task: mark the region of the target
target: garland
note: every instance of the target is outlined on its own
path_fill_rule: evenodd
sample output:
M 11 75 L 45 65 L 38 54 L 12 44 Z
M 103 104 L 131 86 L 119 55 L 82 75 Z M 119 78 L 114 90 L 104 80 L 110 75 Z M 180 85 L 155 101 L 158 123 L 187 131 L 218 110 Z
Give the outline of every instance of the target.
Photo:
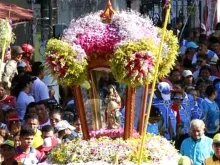
M 168 75 L 175 64 L 176 59 L 178 50 L 179 48 L 178 44 L 178 40 L 176 36 L 174 35 L 172 31 L 167 30 L 166 32 L 164 44 L 162 57 L 161 60 L 159 67 L 158 78 L 163 78 Z M 159 36 L 162 36 L 162 29 L 159 29 Z
M 65 85 L 80 84 L 86 79 L 86 71 L 87 65 L 86 56 L 83 50 L 76 46 L 74 47 L 63 41 L 55 39 L 50 39 L 52 40 L 49 40 L 47 45 L 44 58 L 45 58 L 46 65 L 45 65 L 49 71 L 49 73 L 53 75 L 60 83 Z
M 137 41 L 130 41 L 118 46 L 115 51 L 115 53 L 111 60 L 110 59 L 110 64 L 112 73 L 118 82 L 121 83 L 131 86 L 136 86 L 145 84 L 149 84 L 153 79 L 154 74 L 155 70 L 155 59 L 157 52 L 158 54 L 158 49 L 156 45 L 153 43 L 151 39 L 147 38 Z

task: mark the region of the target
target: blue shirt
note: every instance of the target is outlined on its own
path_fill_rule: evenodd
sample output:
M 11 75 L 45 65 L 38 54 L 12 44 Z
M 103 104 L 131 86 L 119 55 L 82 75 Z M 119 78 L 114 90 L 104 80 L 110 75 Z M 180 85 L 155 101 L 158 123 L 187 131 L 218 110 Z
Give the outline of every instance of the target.
M 171 111 L 170 110 L 171 101 L 169 99 L 168 101 L 159 99 L 156 97 L 154 97 L 153 100 L 152 106 L 153 105 L 159 109 L 161 113 L 162 117 L 162 130 L 163 128 L 166 132 L 164 136 L 166 138 L 169 140 L 170 140 L 170 136 L 168 132 L 169 124 L 169 115 Z
M 203 135 L 200 140 L 195 141 L 195 140 L 190 137 L 184 140 L 182 144 L 181 143 L 180 153 L 184 156 L 188 156 L 193 161 L 193 165 L 202 165 L 203 162 L 205 158 L 207 158 L 213 155 L 214 151 L 213 153 L 212 144 L 213 140 L 210 138 Z
M 159 133 L 159 124 L 157 123 L 148 123 L 147 132 L 151 133 L 152 134 L 158 135 Z
M 206 122 L 207 133 L 216 133 L 219 129 L 219 119 L 220 113 L 219 108 L 216 102 L 214 101 L 210 101 L 207 97 L 206 99 L 205 97 L 204 102 L 202 102 L 202 109 L 204 110 L 205 114 L 205 124 Z

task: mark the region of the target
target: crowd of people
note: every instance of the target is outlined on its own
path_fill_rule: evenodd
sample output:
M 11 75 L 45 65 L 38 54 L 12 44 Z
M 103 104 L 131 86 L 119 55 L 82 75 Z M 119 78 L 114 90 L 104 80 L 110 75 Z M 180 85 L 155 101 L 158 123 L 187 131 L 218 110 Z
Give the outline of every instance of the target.
M 159 80 L 155 91 L 150 116 L 149 123 L 146 131 L 158 135 L 162 135 L 168 140 L 175 142 L 175 147 L 179 150 L 182 155 L 187 156 L 192 165 L 209 165 L 220 164 L 220 109 L 219 111 L 220 102 L 220 24 L 217 24 L 216 31 L 207 37 L 205 29 L 200 28 L 192 30 L 186 31 L 183 39 L 180 44 L 180 51 L 175 65 L 169 76 Z M 44 77 L 45 73 L 44 65 L 40 62 L 32 62 L 34 48 L 28 44 L 24 44 L 21 46 L 10 46 L 5 51 L 3 64 L 1 64 L 0 85 L 0 126 L 1 164 L 6 165 L 14 165 L 20 163 L 24 165 L 37 164 L 46 161 L 48 152 L 54 147 L 61 143 L 67 143 L 75 138 L 82 138 L 80 122 L 72 95 L 67 102 L 61 106 L 55 98 L 53 89 L 49 89 L 47 85 L 42 81 Z M 124 126 L 122 121 L 125 117 L 125 108 L 124 104 L 125 92 L 125 86 L 116 82 L 111 74 L 104 74 L 100 79 L 98 83 L 98 90 L 100 98 L 106 105 L 106 111 L 107 129 L 117 129 Z M 141 112 L 141 103 L 143 95 L 143 87 L 137 87 L 136 98 L 134 128 L 138 130 L 138 126 Z
M 154 93 L 153 103 L 151 109 L 149 124 L 147 128 L 148 132 L 161 135 L 167 138 L 167 139 L 175 142 L 175 147 L 179 150 L 182 155 L 188 156 L 194 165 L 199 165 L 204 164 L 209 165 L 220 164 L 220 141 L 219 137 L 220 127 L 220 107 L 219 109 L 220 103 L 220 39 L 219 33 L 220 27 L 220 23 L 218 23 L 215 31 L 208 36 L 203 25 L 195 29 L 185 30 L 185 34 L 181 43 L 179 53 L 174 67 L 169 76 L 162 79 L 158 82 L 157 87 Z M 136 121 L 138 120 L 141 108 L 136 108 Z M 215 151 L 213 159 L 206 160 L 206 158 L 212 156 Z M 141 92 L 144 90 L 140 86 Z M 136 128 L 138 126 L 138 122 L 136 122 Z
M 30 44 L 24 44 L 21 46 L 13 46 L 9 47 L 5 50 L 5 54 L 1 72 L 0 93 L 0 151 L 1 149 L 0 161 L 2 165 L 10 165 L 21 164 L 25 165 L 36 164 L 43 162 L 47 159 L 46 155 L 53 147 L 61 143 L 67 143 L 75 138 L 81 138 L 82 136 L 80 124 L 79 120 L 72 97 L 67 102 L 63 108 L 54 97 L 55 93 L 53 89 L 49 89 L 47 85 L 42 81 L 44 77 L 45 73 L 44 65 L 40 61 L 32 62 L 32 60 L 34 49 Z

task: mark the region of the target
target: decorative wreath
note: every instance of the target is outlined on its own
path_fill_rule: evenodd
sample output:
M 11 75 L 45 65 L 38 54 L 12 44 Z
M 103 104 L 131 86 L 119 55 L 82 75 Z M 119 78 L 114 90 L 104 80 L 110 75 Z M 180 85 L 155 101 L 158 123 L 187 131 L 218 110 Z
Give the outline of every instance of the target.
M 158 53 L 158 47 L 153 43 L 151 39 L 147 38 L 137 41 L 131 41 L 117 47 L 114 55 L 110 61 L 110 64 L 112 73 L 118 82 L 131 86 L 136 86 L 145 84 L 149 84 L 153 79 L 153 78 L 155 71 L 155 64 L 156 58 L 155 58 Z
M 80 84 L 86 79 L 86 70 L 87 66 L 86 55 L 84 51 L 76 46 L 72 46 L 67 43 L 60 40 L 54 39 L 52 39 L 48 41 L 44 57 L 45 59 L 46 65 L 45 65 L 52 75 L 61 83 L 65 85 Z
M 176 36 L 174 35 L 172 31 L 167 30 L 166 33 L 164 43 L 162 54 L 162 56 L 159 67 L 158 78 L 162 78 L 168 75 L 175 64 L 176 59 L 178 50 L 179 48 L 178 44 L 178 40 Z M 162 29 L 159 29 L 159 36 L 162 37 Z

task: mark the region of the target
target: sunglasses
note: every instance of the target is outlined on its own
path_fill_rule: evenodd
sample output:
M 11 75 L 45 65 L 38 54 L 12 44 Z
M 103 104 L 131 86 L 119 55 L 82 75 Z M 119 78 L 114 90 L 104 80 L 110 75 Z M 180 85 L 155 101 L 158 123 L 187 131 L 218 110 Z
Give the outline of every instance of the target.
M 183 101 L 185 99 L 183 97 L 179 97 L 175 96 L 174 98 L 173 96 L 173 100 Z
M 214 143 L 215 148 L 216 147 L 220 147 L 220 143 Z

